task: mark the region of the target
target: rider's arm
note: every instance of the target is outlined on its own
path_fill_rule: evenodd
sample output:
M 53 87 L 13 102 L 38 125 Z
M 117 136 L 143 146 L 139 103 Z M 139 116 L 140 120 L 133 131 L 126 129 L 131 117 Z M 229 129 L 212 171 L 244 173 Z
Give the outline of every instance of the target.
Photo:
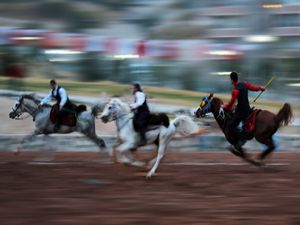
M 40 105 L 43 105 L 49 103 L 52 99 L 52 89 L 47 96 L 41 100 Z
M 232 92 L 232 96 L 229 102 L 222 107 L 227 110 L 231 110 L 237 98 L 238 98 L 239 92 L 237 89 L 234 89 Z
M 60 105 L 60 109 L 62 109 L 62 108 L 65 104 L 67 100 L 67 93 L 65 89 L 64 88 L 60 88 L 59 91 L 60 96 L 61 98 Z
M 248 89 L 248 90 L 253 91 L 263 91 L 266 89 L 262 86 L 256 86 L 248 82 L 244 82 L 244 83 Z
M 130 104 L 130 108 L 133 109 L 135 109 L 143 104 L 145 101 L 146 96 L 145 95 L 143 92 L 136 92 L 135 95 L 136 99 L 135 103 Z

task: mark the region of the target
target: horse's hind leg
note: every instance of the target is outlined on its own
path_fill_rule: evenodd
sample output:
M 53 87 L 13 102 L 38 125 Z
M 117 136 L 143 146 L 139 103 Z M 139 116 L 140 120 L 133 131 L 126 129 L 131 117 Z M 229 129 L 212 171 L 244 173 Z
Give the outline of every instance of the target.
M 265 140 L 261 141 L 260 142 L 268 146 L 268 148 L 260 154 L 259 159 L 261 161 L 263 161 L 270 153 L 274 151 L 275 147 L 275 145 L 273 141 L 272 137 L 269 138 Z
M 158 152 L 155 163 L 154 164 L 150 171 L 148 172 L 147 177 L 148 178 L 152 177 L 154 175 L 157 168 L 159 164 L 163 157 L 164 157 L 167 146 L 171 139 L 171 137 L 167 135 L 161 135 L 159 141 Z M 152 160 L 149 162 L 151 163 L 154 161 Z
M 249 157 L 249 155 L 242 149 L 244 148 L 235 149 L 237 148 L 231 147 L 228 149 L 235 155 L 241 158 L 247 162 L 248 162 L 256 166 L 260 166 L 260 163 L 257 162 Z

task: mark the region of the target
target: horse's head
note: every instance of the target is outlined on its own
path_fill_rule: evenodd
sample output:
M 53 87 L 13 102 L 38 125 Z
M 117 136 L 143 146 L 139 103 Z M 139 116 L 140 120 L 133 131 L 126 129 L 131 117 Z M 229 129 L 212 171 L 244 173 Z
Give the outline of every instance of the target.
M 15 118 L 20 116 L 24 111 L 24 108 L 23 103 L 24 99 L 23 96 L 20 96 L 17 100 L 14 106 L 9 114 L 9 116 L 11 119 L 15 119 Z
M 21 95 L 17 100 L 14 106 L 9 114 L 9 117 L 12 119 L 18 118 L 19 117 L 25 112 L 32 114 L 33 110 L 38 107 L 37 106 L 39 102 L 33 95 Z
M 103 122 L 106 123 L 110 121 L 116 120 L 121 114 L 128 114 L 130 111 L 130 109 L 128 105 L 117 98 L 112 98 L 105 106 L 105 107 L 100 117 Z
M 212 112 L 211 111 L 211 103 L 213 96 L 213 94 L 211 94 L 207 97 L 203 97 L 199 107 L 196 111 L 195 114 L 195 115 L 198 119 L 200 116 L 203 117 L 208 113 Z

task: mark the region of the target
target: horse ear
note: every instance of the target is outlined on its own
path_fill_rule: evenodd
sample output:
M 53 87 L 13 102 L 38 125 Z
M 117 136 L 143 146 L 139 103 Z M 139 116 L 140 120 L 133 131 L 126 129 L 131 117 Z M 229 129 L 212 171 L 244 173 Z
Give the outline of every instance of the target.
M 211 93 L 210 94 L 208 98 L 210 100 L 213 96 L 215 94 Z

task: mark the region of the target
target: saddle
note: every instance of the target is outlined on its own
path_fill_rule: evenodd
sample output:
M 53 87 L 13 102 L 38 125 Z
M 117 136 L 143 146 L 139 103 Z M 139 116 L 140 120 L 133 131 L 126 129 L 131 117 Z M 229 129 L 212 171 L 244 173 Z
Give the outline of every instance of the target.
M 256 118 L 258 114 L 261 110 L 259 109 L 255 109 L 253 110 L 252 110 L 250 114 L 245 120 L 243 124 L 243 130 L 247 132 L 248 133 L 253 133 L 255 128 L 255 126 Z
M 79 113 L 87 110 L 85 105 L 81 105 L 77 106 L 75 104 L 71 104 L 71 106 L 63 109 L 66 112 L 62 119 L 62 124 L 60 125 L 72 126 L 70 127 L 76 126 L 77 120 L 77 116 Z M 57 119 L 57 113 L 59 105 L 58 104 L 54 104 L 51 108 L 50 117 L 50 119 L 52 123 L 56 123 Z
M 151 130 L 154 129 L 159 126 L 163 126 L 168 127 L 170 123 L 169 120 L 168 116 L 164 113 L 154 114 L 155 113 L 150 113 L 149 116 L 147 123 L 147 130 Z M 133 124 L 135 131 L 139 132 L 139 128 L 137 119 L 134 116 L 133 120 Z

